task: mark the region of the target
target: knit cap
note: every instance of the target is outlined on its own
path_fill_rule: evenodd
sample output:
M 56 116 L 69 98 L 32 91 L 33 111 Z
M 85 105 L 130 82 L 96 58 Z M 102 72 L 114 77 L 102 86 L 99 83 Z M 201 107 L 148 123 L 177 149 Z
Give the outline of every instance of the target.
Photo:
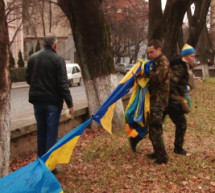
M 183 56 L 190 55 L 191 54 L 195 54 L 195 49 L 191 46 L 189 44 L 185 44 L 182 49 L 181 54 Z

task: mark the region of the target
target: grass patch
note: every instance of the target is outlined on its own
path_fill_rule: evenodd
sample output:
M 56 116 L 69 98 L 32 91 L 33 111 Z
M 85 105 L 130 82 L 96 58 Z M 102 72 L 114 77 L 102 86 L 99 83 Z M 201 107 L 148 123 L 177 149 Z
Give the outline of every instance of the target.
M 188 127 L 185 144 L 185 148 L 191 152 L 191 156 L 180 156 L 173 153 L 174 133 L 174 126 L 167 116 L 164 126 L 164 138 L 170 162 L 166 165 L 155 165 L 153 160 L 147 158 L 146 154 L 152 152 L 151 141 L 147 138 L 141 141 L 137 148 L 138 152 L 135 155 L 131 150 L 123 128 L 115 133 L 113 138 L 102 130 L 96 132 L 91 130 L 85 131 L 77 145 L 72 157 L 71 163 L 63 166 L 67 174 L 64 178 L 58 177 L 65 192 L 103 192 L 110 193 L 114 192 L 119 193 L 159 192 L 213 192 L 215 189 L 215 135 L 215 93 L 215 85 L 210 81 L 196 81 L 196 91 L 191 93 L 192 103 L 192 112 L 187 115 Z
M 204 78 L 203 80 L 204 82 L 208 82 L 215 83 L 215 78 Z

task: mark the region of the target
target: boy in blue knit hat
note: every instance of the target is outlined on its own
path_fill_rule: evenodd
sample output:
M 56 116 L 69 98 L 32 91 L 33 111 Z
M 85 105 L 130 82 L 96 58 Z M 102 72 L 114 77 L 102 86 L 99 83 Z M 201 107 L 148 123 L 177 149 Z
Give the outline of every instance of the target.
M 170 83 L 169 102 L 168 106 L 165 110 L 164 115 L 164 117 L 168 114 L 170 118 L 175 125 L 176 126 L 175 137 L 174 148 L 174 152 L 181 155 L 187 155 L 188 153 L 187 151 L 183 149 L 184 139 L 187 127 L 187 124 L 185 116 L 186 113 L 189 113 L 190 109 L 189 110 L 188 102 L 185 97 L 187 88 L 193 89 L 194 87 L 193 75 L 192 71 L 193 65 L 195 58 L 195 49 L 191 46 L 187 44 L 185 44 L 181 52 L 181 56 L 170 61 L 171 66 Z

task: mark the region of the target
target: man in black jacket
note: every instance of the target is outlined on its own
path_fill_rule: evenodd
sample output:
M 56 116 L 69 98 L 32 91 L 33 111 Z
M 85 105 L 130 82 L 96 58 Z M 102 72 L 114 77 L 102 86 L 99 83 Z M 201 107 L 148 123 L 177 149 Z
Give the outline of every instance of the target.
M 187 127 L 187 124 L 185 114 L 189 112 L 188 102 L 185 96 L 186 94 L 187 87 L 193 89 L 194 87 L 193 75 L 192 73 L 193 63 L 195 59 L 195 51 L 193 47 L 187 44 L 185 44 L 183 48 L 180 56 L 171 60 L 170 61 L 171 67 L 170 82 L 169 103 L 164 113 L 164 118 L 166 114 L 169 114 L 170 119 L 172 120 L 176 127 L 175 135 L 174 150 L 175 153 L 183 155 L 187 155 L 187 151 L 183 149 L 184 139 Z
M 44 37 L 44 47 L 41 51 L 37 52 L 31 56 L 28 62 L 26 74 L 26 82 L 30 85 L 29 96 L 29 102 L 33 104 L 35 117 L 37 122 L 37 139 L 38 157 L 40 157 L 44 154 L 57 142 L 58 134 L 58 129 L 59 121 L 63 105 L 63 101 L 65 100 L 71 115 L 73 112 L 73 106 L 72 97 L 70 93 L 68 80 L 66 71 L 66 67 L 64 59 L 59 56 L 56 52 L 57 44 L 57 40 L 56 36 L 52 32 Z

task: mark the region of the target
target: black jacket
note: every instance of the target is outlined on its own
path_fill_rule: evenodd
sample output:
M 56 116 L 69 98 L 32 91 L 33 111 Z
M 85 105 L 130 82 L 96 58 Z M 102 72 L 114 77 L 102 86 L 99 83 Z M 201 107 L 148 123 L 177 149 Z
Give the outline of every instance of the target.
M 186 93 L 186 88 L 189 84 L 189 75 L 186 62 L 184 62 L 180 56 L 173 59 L 170 59 L 170 67 L 171 71 L 170 76 L 170 87 L 169 100 L 170 104 L 172 102 L 178 102 L 178 97 L 184 97 Z
M 37 52 L 31 56 L 28 62 L 26 74 L 26 82 L 30 85 L 29 96 L 29 102 L 31 103 L 40 102 L 44 102 L 56 105 L 62 107 L 63 105 L 63 101 L 64 99 L 69 109 L 73 106 L 71 94 L 70 93 L 68 80 L 66 71 L 66 67 L 64 59 L 59 56 L 51 47 L 45 46 L 41 51 Z

